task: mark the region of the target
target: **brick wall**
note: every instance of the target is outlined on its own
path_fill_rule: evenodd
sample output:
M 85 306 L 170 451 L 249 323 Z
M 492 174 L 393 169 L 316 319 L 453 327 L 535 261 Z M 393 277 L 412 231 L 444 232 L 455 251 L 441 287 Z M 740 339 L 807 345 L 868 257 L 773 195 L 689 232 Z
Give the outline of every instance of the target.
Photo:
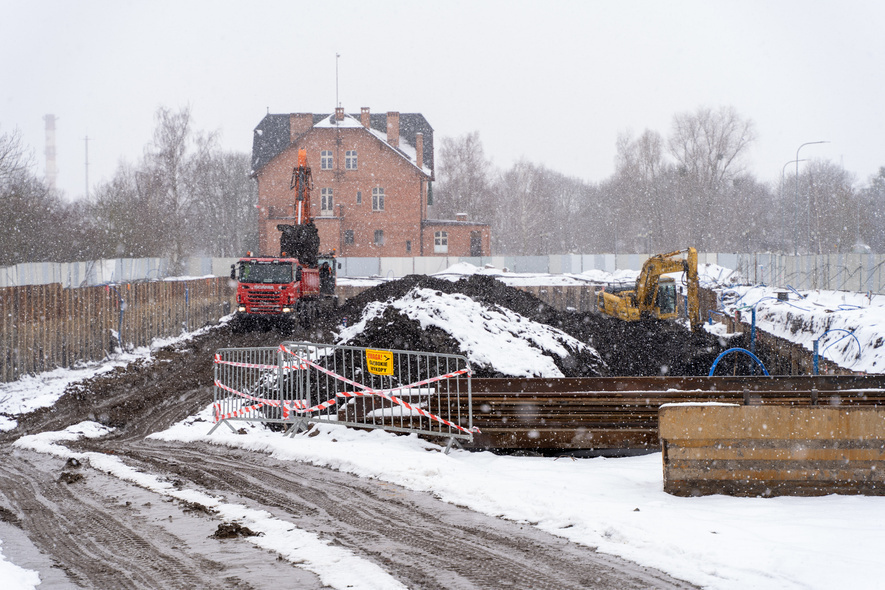
M 259 191 L 259 246 L 261 254 L 278 254 L 279 231 L 275 228 L 278 223 L 291 223 L 294 216 L 294 199 L 289 186 L 292 170 L 297 165 L 297 149 L 305 148 L 313 176 L 312 211 L 320 233 L 321 251 L 336 249 L 341 256 L 410 256 L 419 254 L 421 229 L 422 205 L 426 196 L 427 177 L 415 165 L 395 151 L 381 139 L 361 127 L 322 128 L 314 127 L 262 169 L 258 175 Z M 334 207 L 330 213 L 321 211 L 323 189 L 331 189 Z M 320 153 L 325 150 L 332 152 L 333 166 L 331 170 L 322 170 Z M 357 169 L 345 169 L 345 157 L 348 150 L 357 151 Z M 373 208 L 373 189 L 383 189 L 383 211 L 379 203 Z M 383 244 L 376 243 L 376 231 L 383 231 Z M 353 244 L 345 243 L 345 232 L 352 232 Z

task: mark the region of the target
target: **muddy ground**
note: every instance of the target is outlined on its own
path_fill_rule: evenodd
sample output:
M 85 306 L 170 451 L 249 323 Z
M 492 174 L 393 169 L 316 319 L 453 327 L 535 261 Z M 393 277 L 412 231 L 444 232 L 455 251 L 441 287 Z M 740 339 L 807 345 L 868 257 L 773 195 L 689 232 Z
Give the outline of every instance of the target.
M 369 298 L 382 298 L 427 279 L 410 278 L 399 285 L 391 283 L 361 295 L 311 329 L 300 328 L 285 336 L 272 331 L 236 335 L 224 326 L 186 342 L 157 351 L 151 363 L 138 362 L 71 386 L 55 406 L 21 417 L 17 430 L 0 434 L 0 532 L 5 557 L 17 564 L 39 570 L 45 587 L 136 588 L 323 588 L 318 577 L 250 544 L 237 535 L 224 539 L 215 516 L 167 499 L 84 466 L 67 466 L 62 459 L 14 449 L 11 443 L 22 435 L 62 429 L 88 418 L 118 429 L 105 438 L 76 443 L 73 448 L 117 455 L 129 465 L 181 485 L 272 513 L 374 562 L 410 588 L 685 588 L 690 586 L 661 573 L 581 547 L 528 526 L 495 519 L 440 502 L 430 495 L 305 464 L 277 461 L 265 455 L 200 444 L 183 447 L 144 438 L 206 407 L 212 400 L 213 352 L 222 347 L 275 346 L 283 337 L 324 342 L 345 316 L 354 317 Z M 619 375 L 637 366 L 657 375 L 665 364 L 671 372 L 701 367 L 719 344 L 664 326 L 631 327 L 597 317 L 558 313 L 527 294 L 488 283 L 489 279 L 475 278 L 461 284 L 433 283 L 438 290 L 457 289 L 507 306 L 588 340 L 606 357 L 611 371 Z M 433 343 L 435 338 L 407 329 L 388 332 L 372 346 L 405 348 Z M 437 345 L 447 345 L 444 334 L 436 334 Z M 683 348 L 673 354 L 666 343 Z

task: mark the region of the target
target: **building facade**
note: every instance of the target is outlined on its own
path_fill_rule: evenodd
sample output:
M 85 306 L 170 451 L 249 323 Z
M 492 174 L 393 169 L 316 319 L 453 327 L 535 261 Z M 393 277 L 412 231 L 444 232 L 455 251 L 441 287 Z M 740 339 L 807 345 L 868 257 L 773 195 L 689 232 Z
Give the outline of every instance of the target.
M 416 113 L 371 114 L 367 107 L 358 115 L 345 114 L 340 107 L 334 114 L 295 113 L 266 115 L 256 128 L 253 139 L 252 174 L 258 183 L 259 250 L 262 255 L 279 255 L 279 224 L 292 224 L 295 217 L 295 201 L 291 181 L 299 149 L 305 149 L 312 174 L 311 213 L 319 232 L 321 252 L 336 251 L 339 256 L 356 257 L 465 256 L 490 256 L 490 229 L 488 224 L 468 222 L 465 215 L 455 220 L 432 220 L 433 131 L 423 115 Z

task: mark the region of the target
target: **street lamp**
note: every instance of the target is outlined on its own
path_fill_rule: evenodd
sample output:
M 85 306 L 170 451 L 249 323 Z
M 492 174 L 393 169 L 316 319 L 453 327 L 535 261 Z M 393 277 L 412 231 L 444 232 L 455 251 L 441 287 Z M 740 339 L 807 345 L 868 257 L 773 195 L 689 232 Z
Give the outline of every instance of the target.
M 806 160 L 804 159 L 800 160 L 793 160 L 786 162 L 782 168 L 782 175 L 780 188 L 781 210 L 781 216 L 782 238 L 784 245 L 787 240 L 787 233 L 784 215 L 785 208 L 784 197 L 785 169 L 788 165 L 795 163 L 798 165 L 798 162 Z M 786 246 L 783 247 L 784 254 L 788 253 Z
M 815 141 L 811 142 L 807 142 L 802 144 L 797 148 L 795 164 L 796 164 L 796 188 L 794 224 L 794 256 L 798 254 L 798 222 L 797 220 L 799 216 L 799 180 L 798 173 L 799 153 L 802 147 L 807 145 L 829 143 L 829 141 Z

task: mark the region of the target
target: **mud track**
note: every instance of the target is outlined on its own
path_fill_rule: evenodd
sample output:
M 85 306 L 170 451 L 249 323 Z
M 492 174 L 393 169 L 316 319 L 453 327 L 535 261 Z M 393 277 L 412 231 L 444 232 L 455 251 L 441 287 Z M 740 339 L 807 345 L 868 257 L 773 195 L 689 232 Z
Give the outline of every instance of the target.
M 136 364 L 73 386 L 52 409 L 24 416 L 16 430 L 0 436 L 4 460 L 0 465 L 0 530 L 4 555 L 16 564 L 39 570 L 46 587 L 143 588 L 323 588 L 317 576 L 239 538 L 221 540 L 210 537 L 221 523 L 218 518 L 84 466 L 68 466 L 62 459 L 12 448 L 12 441 L 25 434 L 57 430 L 90 418 L 118 428 L 115 433 L 102 439 L 77 443 L 71 448 L 114 454 L 126 464 L 188 488 L 223 497 L 228 501 L 267 511 L 375 563 L 409 588 L 687 588 L 691 586 L 663 574 L 568 542 L 530 526 L 481 515 L 390 484 L 295 462 L 281 462 L 262 454 L 204 444 L 183 446 L 144 439 L 148 434 L 164 429 L 211 403 L 212 353 L 220 347 L 275 346 L 282 336 L 274 333 L 233 334 L 223 327 L 178 346 L 158 351 L 153 362 Z M 314 340 L 318 334 L 302 333 L 289 335 L 296 339 Z

